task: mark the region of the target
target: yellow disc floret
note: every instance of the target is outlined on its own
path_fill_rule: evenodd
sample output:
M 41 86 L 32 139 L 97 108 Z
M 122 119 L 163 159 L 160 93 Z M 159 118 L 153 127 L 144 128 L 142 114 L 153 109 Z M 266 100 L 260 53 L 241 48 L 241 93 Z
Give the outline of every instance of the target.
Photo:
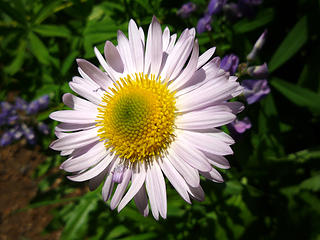
M 99 134 L 100 138 L 105 141 L 105 146 L 122 158 L 128 160 L 132 163 L 136 161 L 152 161 L 153 157 L 161 156 L 172 141 L 174 137 L 175 104 L 174 92 L 169 91 L 166 83 L 161 83 L 160 79 L 156 79 L 153 75 L 150 78 L 146 75 L 136 73 L 133 77 L 129 76 L 122 78 L 114 84 L 113 88 L 106 92 L 102 100 L 103 103 L 100 105 L 98 118 Z

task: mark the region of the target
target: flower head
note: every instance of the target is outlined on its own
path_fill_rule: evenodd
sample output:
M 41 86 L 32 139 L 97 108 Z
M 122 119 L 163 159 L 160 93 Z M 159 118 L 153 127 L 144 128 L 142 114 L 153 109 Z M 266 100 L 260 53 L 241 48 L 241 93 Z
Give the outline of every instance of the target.
M 266 79 L 260 80 L 256 80 L 251 79 L 247 80 L 243 80 L 241 84 L 244 88 L 244 89 L 243 93 L 248 103 L 248 104 L 252 104 L 260 100 L 268 94 L 270 93 L 270 89 L 268 85 L 268 81 Z
M 196 6 L 193 2 L 189 2 L 184 4 L 183 4 L 181 8 L 177 11 L 177 15 L 179 15 L 183 18 L 186 18 L 190 16 L 190 14 L 196 10 Z
M 255 78 L 258 79 L 262 79 L 267 77 L 268 75 L 268 68 L 266 63 L 263 64 L 258 66 L 254 66 L 248 67 L 247 71 L 250 76 Z
M 261 49 L 265 43 L 267 34 L 267 30 L 265 30 L 260 36 L 256 42 L 255 43 L 253 48 L 249 54 L 247 56 L 247 60 L 250 61 L 254 60 L 256 57 L 258 53 Z
M 224 155 L 233 154 L 230 145 L 235 143 L 227 134 L 216 128 L 229 123 L 235 119 L 235 114 L 242 110 L 243 104 L 236 102 L 228 102 L 229 99 L 241 94 L 242 88 L 233 76 L 219 68 L 221 60 L 217 57 L 210 60 L 216 48 L 211 48 L 199 57 L 199 48 L 194 29 L 185 29 L 176 42 L 177 35 L 170 32 L 167 26 L 162 33 L 160 24 L 154 16 L 149 28 L 146 42 L 142 28 L 138 28 L 132 19 L 129 23 L 129 40 L 122 32 L 118 30 L 118 45 L 114 46 L 111 42 L 107 41 L 104 50 L 104 58 L 95 47 L 95 53 L 105 72 L 85 60 L 77 60 L 81 77 L 74 77 L 70 85 L 71 89 L 84 98 L 67 93 L 63 97 L 63 102 L 74 110 L 64 110 L 51 113 L 50 118 L 63 122 L 56 127 L 57 139 L 51 145 L 52 149 L 61 151 L 61 155 L 71 156 L 60 166 L 64 170 L 75 173 L 67 178 L 76 181 L 89 181 L 89 189 L 95 189 L 103 180 L 102 195 L 105 201 L 111 198 L 110 207 L 121 211 L 133 197 L 137 207 L 144 216 L 148 215 L 150 205 L 153 216 L 157 219 L 161 217 L 166 218 L 167 207 L 165 175 L 184 200 L 191 204 L 190 198 L 204 200 L 204 193 L 200 185 L 200 174 L 215 182 L 223 182 L 222 177 L 215 168 L 229 168 L 229 164 Z

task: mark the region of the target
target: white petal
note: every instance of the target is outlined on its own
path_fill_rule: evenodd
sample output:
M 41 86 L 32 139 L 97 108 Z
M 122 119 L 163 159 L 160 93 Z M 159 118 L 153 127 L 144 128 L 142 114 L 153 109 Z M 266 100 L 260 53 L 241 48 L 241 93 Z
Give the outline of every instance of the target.
M 187 65 L 180 75 L 170 84 L 168 88 L 172 91 L 174 91 L 180 87 L 185 83 L 192 77 L 195 72 L 199 54 L 199 47 L 197 39 L 194 44 L 192 53 L 189 61 Z
M 88 88 L 85 86 L 81 84 L 73 82 L 69 82 L 69 85 L 72 90 L 77 93 L 81 96 L 87 99 L 91 102 L 97 105 L 101 104 L 101 98 L 94 89 L 90 88 Z
M 106 41 L 104 48 L 104 52 L 105 58 L 109 66 L 115 71 L 119 73 L 123 73 L 124 69 L 124 65 L 120 55 L 117 49 L 113 44 L 112 42 L 108 41 Z
M 161 216 L 165 219 L 166 218 L 167 210 L 167 202 L 166 191 L 166 187 L 163 175 L 161 170 L 157 162 L 155 160 L 151 168 L 151 171 L 153 179 L 154 186 L 156 186 L 155 189 L 155 190 L 157 197 L 156 199 L 158 211 L 159 211 Z
M 145 45 L 145 37 L 143 29 L 140 27 L 139 26 L 139 31 L 141 39 L 143 45 L 143 49 Z
M 118 205 L 125 192 L 126 189 L 131 178 L 132 172 L 130 169 L 126 169 L 124 173 L 123 174 L 123 178 L 121 183 L 117 185 L 116 191 L 115 191 L 110 204 L 110 207 L 112 210 L 116 208 Z
M 190 200 L 189 196 L 187 191 L 188 187 L 185 181 L 182 177 L 177 171 L 173 165 L 171 164 L 170 160 L 165 158 L 164 160 L 159 162 L 162 170 L 172 185 L 177 191 L 180 195 L 186 202 L 191 203 Z
M 222 169 L 228 169 L 230 168 L 230 164 L 226 158 L 222 156 L 221 156 L 206 152 L 203 153 L 207 156 L 208 160 L 208 162 L 213 165 Z
M 111 81 L 109 87 L 113 84 L 111 83 L 114 82 L 121 76 L 121 74 L 115 71 L 106 61 L 100 52 L 96 47 L 94 47 L 94 51 L 97 58 L 99 62 L 106 72 L 110 77 Z
M 129 72 L 128 73 L 128 74 L 133 73 L 135 73 L 135 70 L 131 53 L 129 42 L 124 33 L 119 30 L 118 33 L 118 49 L 121 57 L 123 61 L 125 67 L 125 71 Z
M 148 217 L 149 209 L 148 204 L 148 200 L 145 188 L 145 185 L 142 185 L 140 189 L 136 194 L 134 197 L 134 200 L 137 207 L 141 214 L 146 217 L 147 215 Z
M 220 183 L 224 182 L 224 181 L 221 175 L 216 169 L 212 168 L 213 169 L 209 172 L 200 172 L 203 176 L 210 180 L 215 182 Z
M 107 169 L 107 171 L 108 175 L 102 188 L 102 196 L 104 201 L 108 201 L 111 195 L 113 190 L 114 182 L 112 181 L 113 177 L 113 170 L 118 163 L 119 163 L 119 159 L 116 157 L 115 156 L 113 160 L 110 164 Z
M 208 162 L 206 158 L 203 153 L 198 150 L 191 144 L 187 141 L 186 141 L 182 138 L 178 139 L 180 140 L 176 139 L 176 141 L 171 144 L 173 149 L 174 149 L 175 153 L 187 163 L 191 166 L 201 171 L 202 171 L 206 172 L 211 170 L 212 168 L 210 164 Z
M 143 46 L 138 28 L 135 22 L 131 19 L 129 23 L 128 34 L 129 32 L 129 43 L 133 60 L 134 65 L 135 63 L 135 68 L 137 73 L 143 72 L 144 64 L 144 51 Z
M 96 141 L 100 139 L 100 137 L 98 137 L 97 128 L 92 128 L 94 129 L 85 130 L 78 132 L 72 133 L 68 133 L 68 135 L 66 136 L 56 140 L 51 143 L 50 148 L 60 151 L 63 150 L 68 150 L 83 147 Z
M 98 111 L 94 112 L 93 108 L 92 111 L 86 111 L 88 112 L 83 111 L 69 110 L 62 110 L 54 112 L 52 112 L 49 116 L 51 119 L 62 122 L 69 123 L 82 124 L 86 124 L 95 123 L 97 119 Z
M 136 194 L 138 192 L 145 181 L 146 175 L 145 166 L 143 165 L 142 164 L 139 170 L 135 169 L 133 172 L 132 181 L 131 186 L 126 194 L 122 199 L 118 206 L 118 212 L 120 212 L 128 203 Z
M 148 195 L 152 213 L 155 219 L 158 220 L 159 218 L 159 212 L 158 208 L 157 199 L 159 197 L 157 194 L 158 192 L 157 185 L 154 181 L 153 173 L 152 172 L 150 167 L 147 168 L 146 181 L 146 188 Z
M 231 110 L 225 106 L 226 110 L 224 111 L 219 111 L 216 106 L 212 106 L 214 107 L 205 108 L 199 111 L 192 111 L 178 116 L 175 122 L 178 128 L 184 129 L 188 130 L 188 129 L 192 130 L 197 129 L 206 129 L 220 126 L 225 125 L 233 121 L 236 117 L 235 115 L 227 111 Z
M 98 142 L 98 143 L 85 153 L 77 157 L 72 157 L 67 160 L 62 164 L 60 168 L 64 169 L 66 171 L 70 172 L 74 172 L 84 170 L 98 163 L 101 159 L 106 158 L 103 160 L 107 160 L 109 159 L 111 154 L 109 156 L 107 151 L 102 142 Z
M 95 111 L 97 109 L 97 105 L 94 104 L 88 101 L 73 95 L 74 94 L 66 93 L 65 93 L 62 98 L 64 104 L 71 108 L 75 110 L 91 110 Z
M 96 165 L 90 169 L 77 175 L 69 176 L 67 178 L 73 181 L 85 181 L 97 176 L 98 175 L 107 168 L 110 163 L 112 159 L 106 157 L 106 158 L 101 161 Z
M 151 63 L 151 59 L 152 45 L 152 29 L 151 31 L 152 22 L 149 26 L 147 36 L 146 49 L 145 56 L 145 60 L 144 73 L 147 74 L 149 73 L 149 71 Z
M 59 123 L 55 128 L 56 131 L 68 132 L 72 131 L 76 131 L 90 129 L 94 127 L 95 127 L 96 123 L 82 124 L 66 123 Z
M 226 103 L 222 103 L 227 106 L 231 109 L 234 114 L 235 114 L 239 113 L 244 110 L 244 106 L 243 103 L 239 102 L 224 102 Z
M 157 77 L 158 76 L 161 65 L 163 49 L 162 51 L 162 32 L 160 24 L 154 15 L 152 20 L 151 27 L 152 41 L 151 56 L 151 74 L 153 74 Z
M 169 153 L 167 157 L 177 171 L 178 171 L 188 184 L 194 187 L 199 185 L 200 184 L 200 180 L 199 176 L 198 171 L 189 165 L 185 163 L 185 161 L 178 156 L 171 147 L 168 151 Z
M 177 34 L 173 34 L 170 38 L 170 41 L 168 46 L 166 50 L 166 51 L 169 55 L 174 47 L 177 36 Z
M 233 152 L 229 145 L 222 140 L 219 134 L 206 133 L 202 133 L 184 130 L 182 134 L 180 134 L 180 138 L 185 140 L 189 142 L 189 144 L 195 147 L 200 150 L 208 152 L 213 154 L 220 155 L 225 155 L 232 154 Z M 199 169 L 199 170 L 204 171 L 206 170 L 203 170 Z
M 87 61 L 83 59 L 77 59 L 77 63 L 80 68 L 89 76 L 89 78 L 96 82 L 99 86 L 105 90 L 109 89 L 108 88 L 108 82 L 112 81 L 111 80 L 107 75 L 94 65 Z
M 162 47 L 163 51 L 166 51 L 168 47 L 170 40 L 170 31 L 168 27 L 165 27 L 164 32 L 163 30 L 162 41 L 163 45 Z
M 216 49 L 216 47 L 213 47 L 209 49 L 205 52 L 199 57 L 197 65 L 197 69 L 198 69 L 204 65 L 205 63 L 209 61 L 209 60 L 213 55 Z

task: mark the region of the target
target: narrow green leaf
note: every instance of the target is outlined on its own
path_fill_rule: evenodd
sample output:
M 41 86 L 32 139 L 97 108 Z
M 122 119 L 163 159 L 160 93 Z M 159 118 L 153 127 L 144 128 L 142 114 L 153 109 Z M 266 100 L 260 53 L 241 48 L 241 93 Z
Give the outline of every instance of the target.
M 21 40 L 19 46 L 17 50 L 17 53 L 15 58 L 11 63 L 9 66 L 5 67 L 5 71 L 9 74 L 13 75 L 14 74 L 20 69 L 23 64 L 24 60 L 26 46 L 26 42 L 25 40 Z
M 274 17 L 274 13 L 273 9 L 269 8 L 262 11 L 256 16 L 254 20 L 250 19 L 244 19 L 235 24 L 233 28 L 236 33 L 245 33 L 254 30 L 267 24 L 272 21 Z
M 48 17 L 54 13 L 56 8 L 58 7 L 61 1 L 62 0 L 55 0 L 57 1 L 53 1 L 48 4 L 44 4 L 42 8 L 39 11 L 33 20 L 33 23 L 38 24 L 39 24 L 43 21 Z
M 312 91 L 293 84 L 278 78 L 273 78 L 270 82 L 273 87 L 274 87 L 287 98 L 295 104 L 304 107 L 308 107 L 310 110 L 315 112 L 319 114 L 320 112 L 320 95 L 319 95 Z
M 108 235 L 108 239 L 115 239 L 125 234 L 129 233 L 129 232 L 128 228 L 123 225 L 119 225 L 117 226 L 110 231 Z
M 278 68 L 293 56 L 306 42 L 308 37 L 308 32 L 307 19 L 306 15 L 299 20 L 299 21 L 288 34 L 278 48 L 272 57 L 269 63 L 269 71 L 272 72 Z
M 43 42 L 40 40 L 38 36 L 31 32 L 29 34 L 30 45 L 30 49 L 31 51 L 38 60 L 39 61 L 44 64 L 49 64 L 49 59 L 50 57 L 47 49 Z
M 96 208 L 99 198 L 88 199 L 84 198 L 76 206 L 76 207 L 70 215 L 67 221 L 64 229 L 61 236 L 61 240 L 64 240 L 83 239 L 88 227 L 89 216 L 90 212 L 94 210 Z M 95 192 L 91 192 L 86 195 L 96 195 L 96 193 Z
M 70 68 L 75 61 L 76 57 L 78 57 L 80 53 L 78 52 L 80 51 L 72 51 L 65 59 L 62 64 L 61 73 L 64 76 Z
M 64 26 L 52 25 L 48 25 L 40 25 L 33 27 L 33 31 L 34 31 L 45 37 L 63 37 L 67 38 L 71 36 L 71 34 L 69 30 Z

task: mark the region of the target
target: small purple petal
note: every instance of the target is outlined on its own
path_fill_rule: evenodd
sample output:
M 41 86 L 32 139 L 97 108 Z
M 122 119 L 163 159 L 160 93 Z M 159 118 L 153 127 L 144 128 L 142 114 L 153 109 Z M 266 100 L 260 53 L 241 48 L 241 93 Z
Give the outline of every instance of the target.
M 0 103 L 1 111 L 3 113 L 9 113 L 12 109 L 13 111 L 13 108 L 11 104 L 7 102 L 4 101 Z
M 113 172 L 113 176 L 112 181 L 116 183 L 121 183 L 123 178 L 124 168 L 124 166 L 123 165 L 119 165 L 117 166 L 116 166 Z
M 232 74 L 233 76 L 236 71 L 239 63 L 239 57 L 234 54 L 229 54 L 231 55 L 226 55 L 221 61 L 220 67 L 226 71 L 230 72 L 231 76 Z
M 266 79 L 260 80 L 253 80 L 249 79 L 251 80 L 243 80 L 241 83 L 241 84 L 244 88 L 244 92 L 243 93 L 248 103 L 248 104 L 252 104 L 260 100 L 268 94 L 270 93 L 270 89 L 268 85 L 268 81 Z
M 245 117 L 243 120 L 239 120 L 237 119 L 230 124 L 229 127 L 230 127 L 236 132 L 240 134 L 244 133 L 244 132 L 252 127 L 250 120 L 248 117 Z
M 8 145 L 14 140 L 13 137 L 12 133 L 9 131 L 7 131 L 1 136 L 0 141 L 0 146 L 4 146 Z
M 33 144 L 31 145 L 35 144 L 36 140 L 35 135 L 33 130 L 26 125 L 24 124 L 22 124 L 22 129 L 23 133 L 29 144 Z
M 267 30 L 265 30 L 258 39 L 254 45 L 254 46 L 252 50 L 247 56 L 247 60 L 250 61 L 254 60 L 256 57 L 258 53 L 265 43 L 266 40 Z
M 185 18 L 189 17 L 192 12 L 196 10 L 196 5 L 194 3 L 190 2 L 187 3 L 182 5 L 182 7 L 177 11 L 177 15 L 179 15 L 183 18 Z
M 211 15 L 206 14 L 205 16 L 198 21 L 197 28 L 197 32 L 200 34 L 206 31 L 211 31 Z
M 39 102 L 36 100 L 35 100 L 31 102 L 30 103 L 27 108 L 27 114 L 31 114 L 29 115 L 36 114 L 39 110 Z
M 208 13 L 211 15 L 219 13 L 222 9 L 225 4 L 226 4 L 226 0 L 212 0 L 209 2 L 208 9 Z
M 19 116 L 17 115 L 11 115 L 7 117 L 7 124 L 10 125 L 14 125 L 18 122 L 19 118 Z
M 263 64 L 258 66 L 253 66 L 248 68 L 247 71 L 249 75 L 257 79 L 262 79 L 267 77 L 268 75 L 268 68 L 266 63 Z
M 14 106 L 16 110 L 21 110 L 26 111 L 28 106 L 28 103 L 24 100 L 18 97 L 15 99 L 15 106 Z
M 49 133 L 49 129 L 47 125 L 45 123 L 41 122 L 39 123 L 38 124 L 38 130 L 42 133 L 46 135 L 50 134 Z
M 44 95 L 38 99 L 37 100 L 39 104 L 39 110 L 43 110 L 47 108 L 49 104 L 49 99 L 50 101 L 49 95 Z

